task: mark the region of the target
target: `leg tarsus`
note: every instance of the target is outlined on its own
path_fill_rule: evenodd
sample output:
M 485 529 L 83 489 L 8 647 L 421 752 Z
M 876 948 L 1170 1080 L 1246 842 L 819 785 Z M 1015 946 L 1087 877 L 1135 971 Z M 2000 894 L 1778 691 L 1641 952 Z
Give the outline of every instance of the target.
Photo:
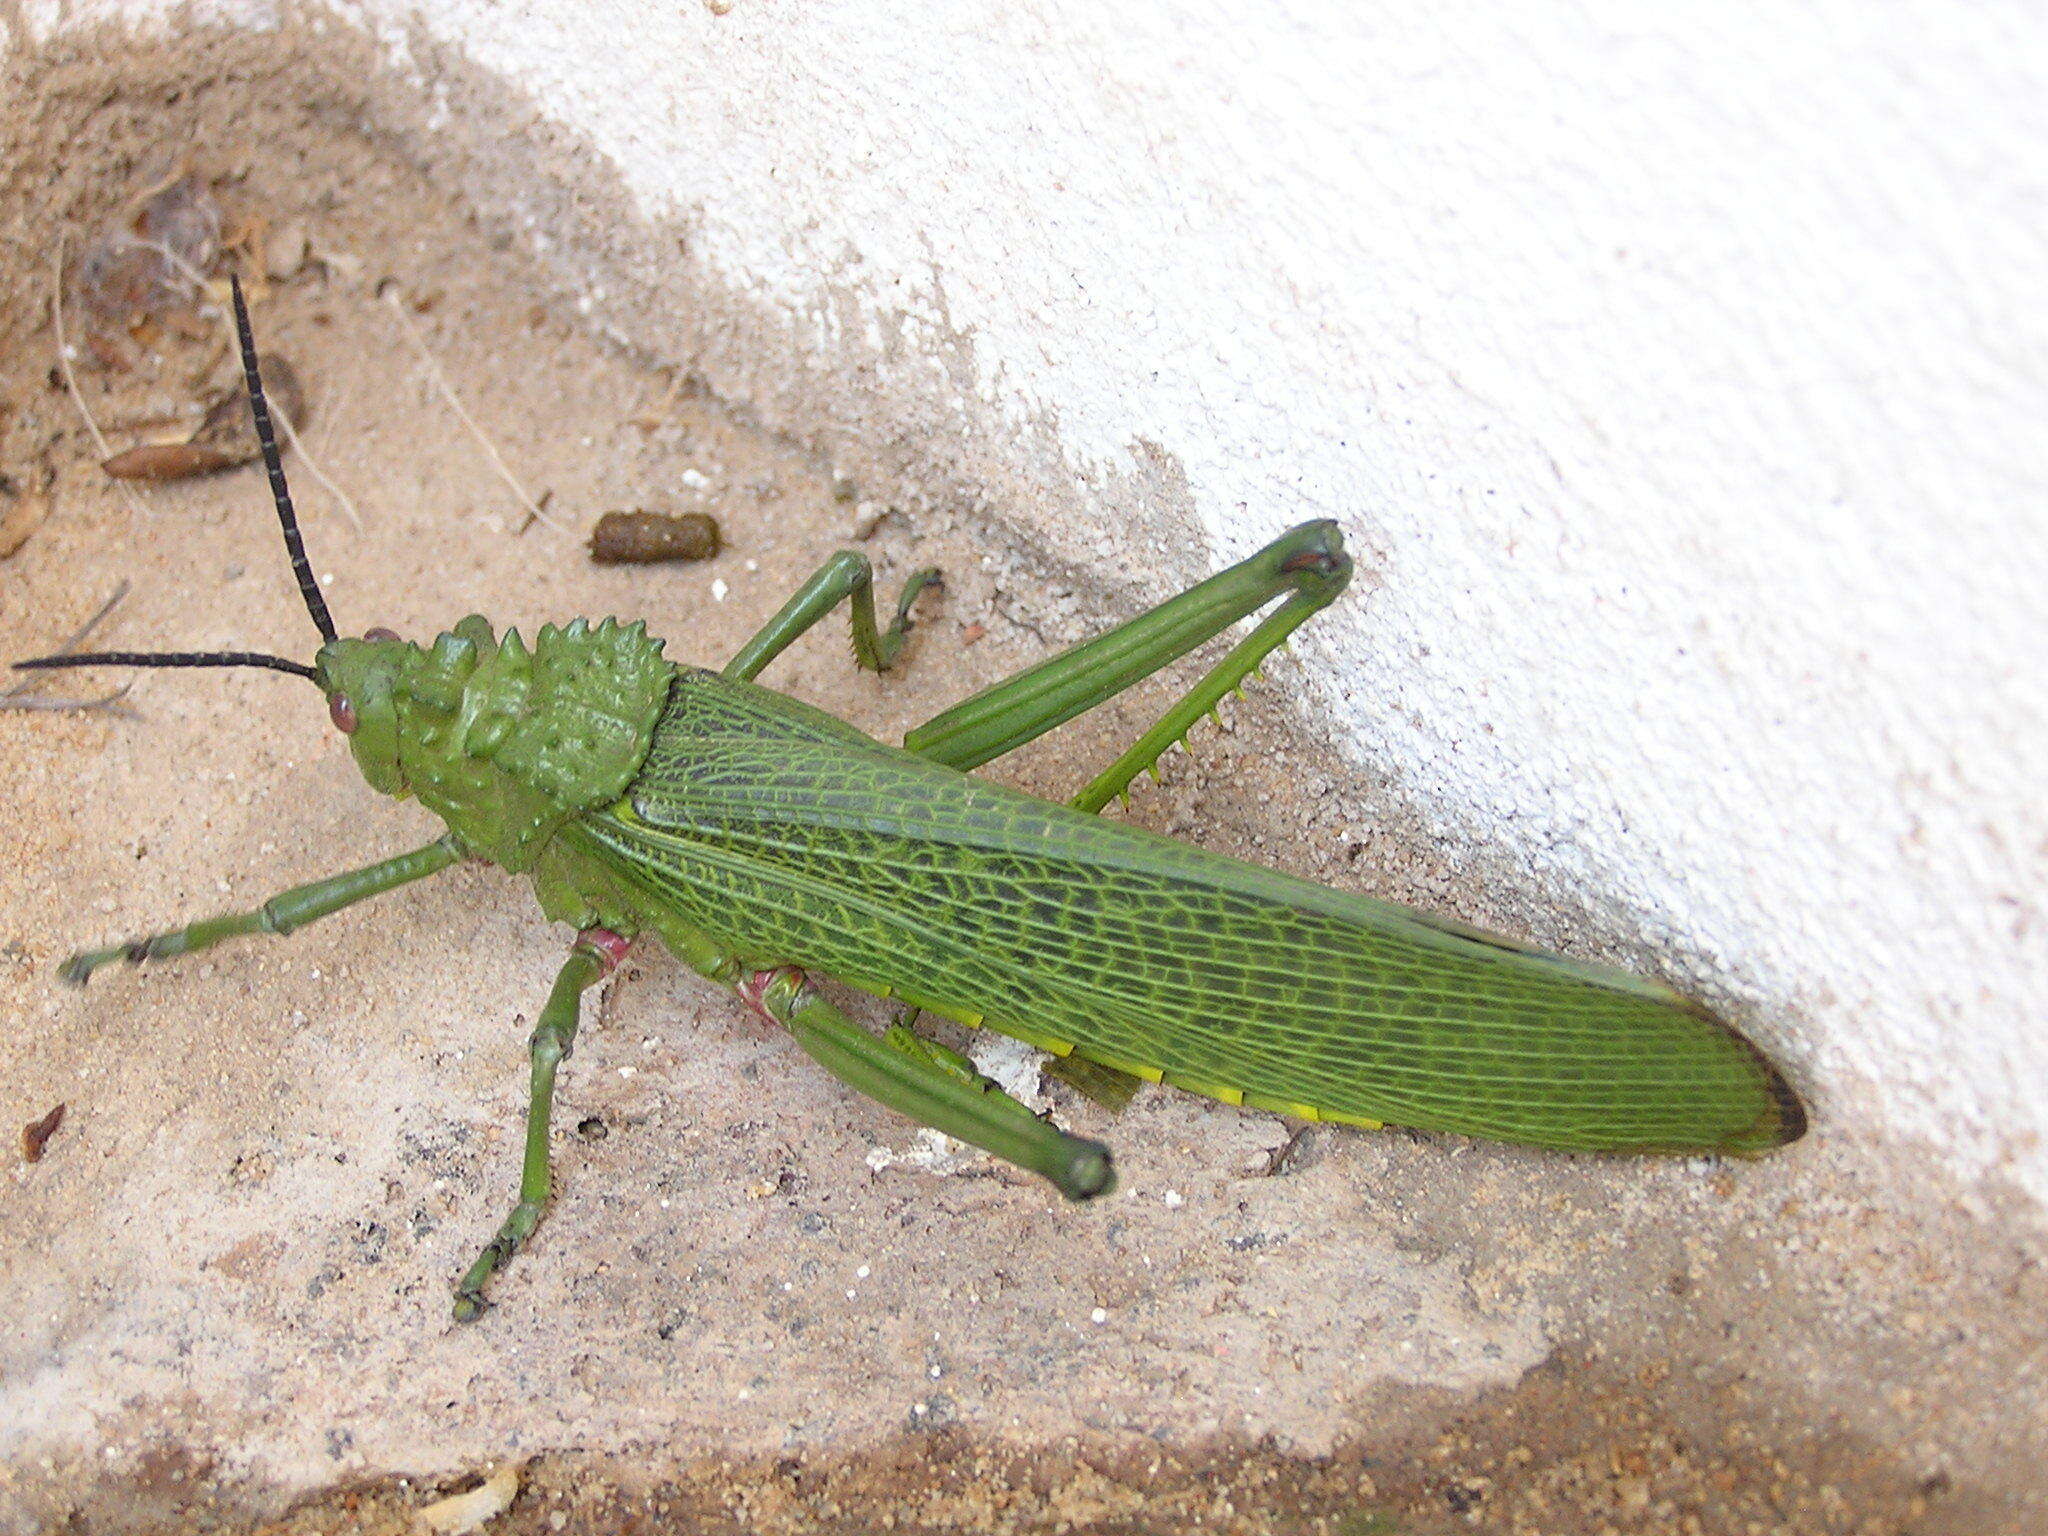
M 490 1306 L 483 1289 L 490 1276 L 507 1264 L 536 1228 L 544 1207 L 542 1201 L 522 1199 L 503 1222 L 498 1232 L 456 1286 L 453 1316 L 457 1322 L 475 1321 Z
M 530 1040 L 532 1071 L 525 1148 L 519 1198 L 495 1235 L 455 1286 L 454 1318 L 459 1322 L 474 1321 L 489 1306 L 483 1291 L 490 1278 L 507 1265 L 537 1227 L 552 1192 L 549 1147 L 552 1100 L 558 1066 L 572 1054 L 579 1022 L 582 993 L 613 970 L 630 940 L 609 930 L 592 928 L 580 932 L 540 1014 Z
M 865 591 L 856 593 L 853 606 L 853 646 L 857 665 L 878 672 L 887 670 L 895 664 L 914 624 L 911 611 L 918 597 L 928 588 L 943 588 L 943 575 L 935 566 L 916 570 L 904 583 L 891 623 L 886 631 L 876 632 L 871 596 Z

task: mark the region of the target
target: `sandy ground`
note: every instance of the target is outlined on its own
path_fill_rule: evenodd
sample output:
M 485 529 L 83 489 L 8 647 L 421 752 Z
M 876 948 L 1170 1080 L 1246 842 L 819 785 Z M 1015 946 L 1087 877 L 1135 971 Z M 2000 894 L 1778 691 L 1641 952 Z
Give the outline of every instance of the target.
M 450 1322 L 448 1287 L 511 1201 L 524 1099 L 525 1034 L 566 942 L 513 879 L 467 866 L 299 933 L 63 989 L 52 972 L 69 950 L 222 910 L 428 840 L 424 813 L 373 795 L 303 682 L 246 671 L 142 674 L 116 710 L 1 713 L 0 1111 L 17 1123 L 68 1106 L 42 1160 L 0 1173 L 0 1530 L 403 1529 L 427 1494 L 518 1460 L 523 1492 L 498 1529 L 1989 1532 L 2040 1529 L 2042 1269 L 1981 1196 L 1927 1191 L 1909 1223 L 1839 1126 L 1762 1165 L 1574 1160 L 1418 1136 L 1312 1130 L 1282 1159 L 1287 1123 L 1155 1089 L 1116 1119 L 1053 1088 L 1063 1118 L 1118 1148 L 1123 1189 L 1085 1210 L 976 1157 L 936 1167 L 915 1130 L 824 1079 L 792 1045 L 654 949 L 640 950 L 592 1005 L 558 1102 L 558 1205 L 475 1327 Z M 645 617 L 679 659 L 720 661 L 873 511 L 864 488 L 652 359 L 599 340 L 516 248 L 335 104 L 357 59 L 308 57 L 251 97 L 248 45 L 199 39 L 137 78 L 119 50 L 16 61 L 9 95 L 0 323 L 0 466 L 51 513 L 0 570 L 0 656 L 48 650 L 125 581 L 104 645 L 312 649 L 255 470 L 125 492 L 108 481 L 53 366 L 50 266 L 192 157 L 229 227 L 301 223 L 324 254 L 261 294 L 256 324 L 306 381 L 312 454 L 361 511 L 360 529 L 302 469 L 296 475 L 314 561 L 341 626 L 428 634 L 472 610 L 526 628 L 575 615 Z M 1347 886 L 1521 927 L 1287 709 L 1289 662 L 1130 813 L 1148 825 Z M 889 583 L 926 562 L 948 574 L 900 676 L 858 675 L 837 625 L 808 637 L 766 679 L 886 737 L 1124 610 L 1123 581 L 1089 582 L 984 517 L 888 516 L 864 544 Z M 79 387 L 110 432 L 183 403 L 206 342 L 170 337 L 79 362 Z M 715 512 L 731 547 L 704 565 L 598 569 L 579 541 L 598 512 L 631 507 Z M 1084 781 L 1168 696 L 1154 688 L 1003 762 L 1000 777 L 1051 795 Z M 399 304 L 513 473 L 569 532 L 534 523 L 445 399 L 392 304 Z

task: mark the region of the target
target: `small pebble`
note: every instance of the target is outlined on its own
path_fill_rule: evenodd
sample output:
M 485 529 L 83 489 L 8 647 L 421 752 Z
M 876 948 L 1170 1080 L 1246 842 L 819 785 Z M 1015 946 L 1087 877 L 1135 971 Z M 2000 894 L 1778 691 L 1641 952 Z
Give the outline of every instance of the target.
M 265 244 L 263 257 L 266 276 L 273 281 L 285 281 L 296 275 L 308 257 L 310 244 L 305 224 L 295 220 L 281 225 L 272 232 Z

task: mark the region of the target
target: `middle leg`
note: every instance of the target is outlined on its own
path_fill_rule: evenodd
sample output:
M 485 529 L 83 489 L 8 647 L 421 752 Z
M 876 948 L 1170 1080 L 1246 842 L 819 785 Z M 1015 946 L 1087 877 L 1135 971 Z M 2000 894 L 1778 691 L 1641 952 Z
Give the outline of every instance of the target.
M 552 1193 L 549 1143 L 552 1101 L 557 1067 L 571 1054 L 579 1022 L 581 993 L 613 971 L 630 940 L 600 927 L 580 932 L 541 1012 L 531 1037 L 532 1073 L 525 1150 L 518 1202 L 455 1289 L 454 1315 L 457 1321 L 473 1321 L 487 1308 L 483 1289 L 491 1277 L 508 1263 L 536 1227 Z

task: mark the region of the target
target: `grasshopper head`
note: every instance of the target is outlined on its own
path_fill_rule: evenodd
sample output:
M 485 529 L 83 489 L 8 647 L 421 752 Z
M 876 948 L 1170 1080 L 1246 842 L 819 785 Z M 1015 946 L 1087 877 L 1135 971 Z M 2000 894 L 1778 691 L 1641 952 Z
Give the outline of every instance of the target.
M 408 655 L 416 650 L 390 630 L 370 629 L 362 639 L 336 638 L 321 646 L 315 660 L 316 679 L 328 698 L 329 715 L 336 727 L 347 736 L 358 766 L 372 787 L 385 794 L 403 794 L 407 786 L 399 762 L 399 719 L 394 687 Z

